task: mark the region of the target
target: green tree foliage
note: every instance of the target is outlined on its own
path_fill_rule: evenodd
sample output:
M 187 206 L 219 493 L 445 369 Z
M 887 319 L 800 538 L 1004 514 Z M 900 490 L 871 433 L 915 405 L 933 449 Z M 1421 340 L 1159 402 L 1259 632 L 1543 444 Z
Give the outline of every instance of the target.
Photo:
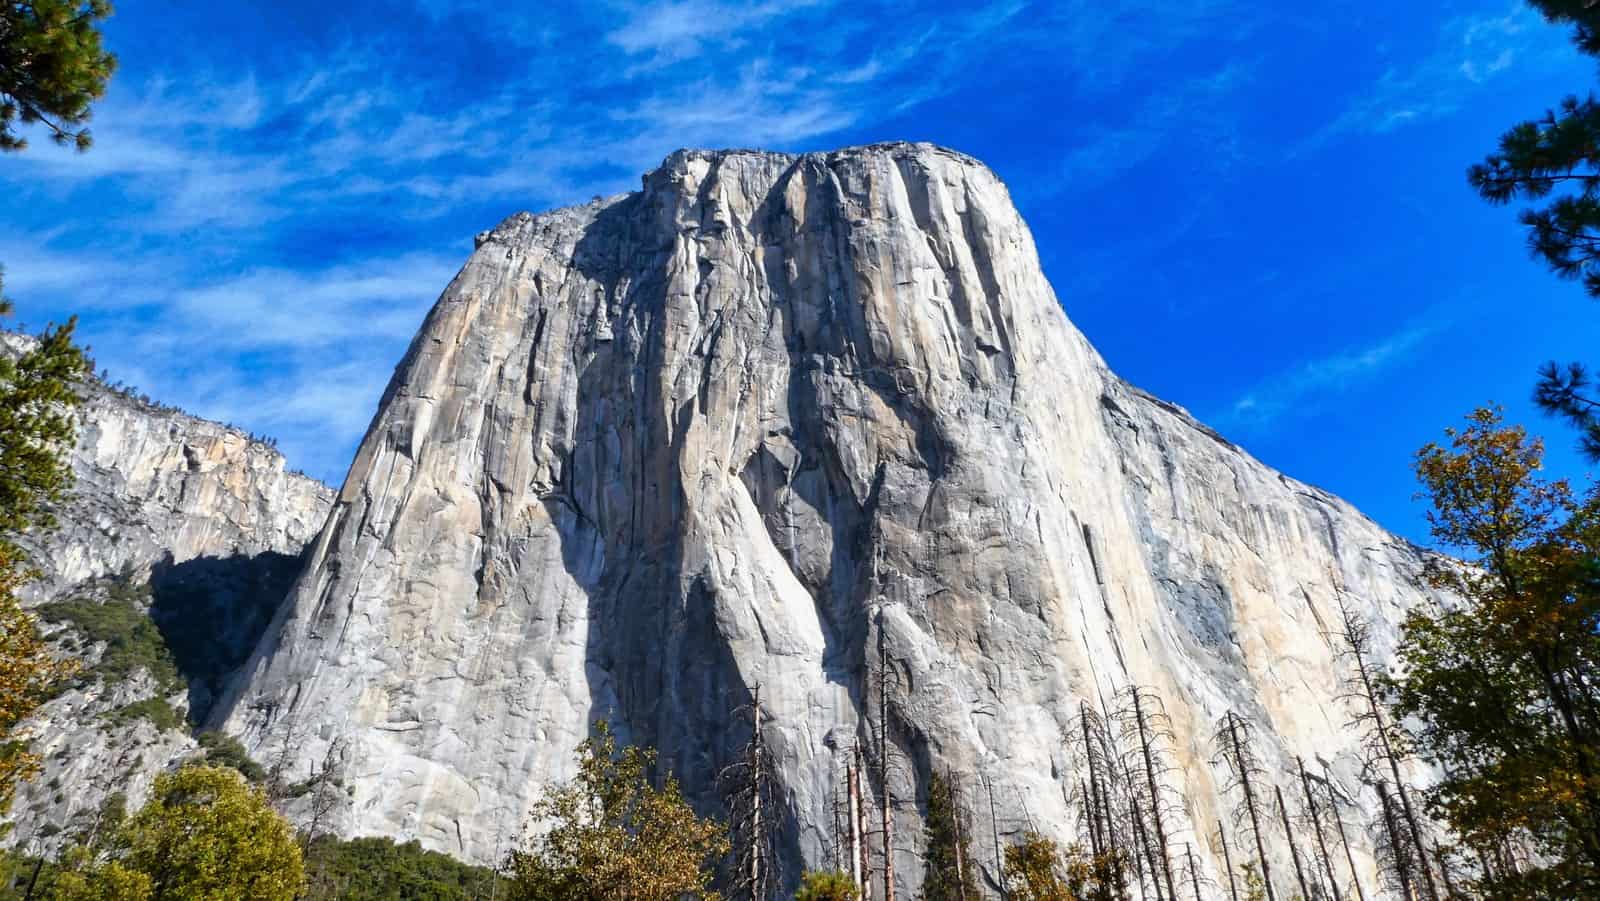
M 656 762 L 655 751 L 632 746 L 620 751 L 608 726 L 603 720 L 578 751 L 579 772 L 572 782 L 550 790 L 532 811 L 535 825 L 548 824 L 548 831 L 537 832 L 509 856 L 508 867 L 511 884 L 508 898 L 526 901 L 679 901 L 682 897 L 716 898 L 708 888 L 712 873 L 711 865 L 729 850 L 723 826 L 697 816 L 682 795 L 676 780 L 668 775 L 662 788 L 653 787 L 649 775 Z
M 794 901 L 859 901 L 860 896 L 848 874 L 834 871 L 825 872 L 809 872 L 804 875 Z
M 53 526 L 50 506 L 60 501 L 71 484 L 71 471 L 64 458 L 75 437 L 72 409 L 79 402 L 76 387 L 92 371 L 83 350 L 71 341 L 76 325 L 75 317 L 65 325 L 47 328 L 34 345 L 15 358 L 0 353 L 0 551 L 9 561 L 20 564 L 24 556 L 14 540 L 25 530 Z
M 1036 832 L 1025 832 L 1018 843 L 1007 848 L 1004 857 L 1004 876 L 1011 901 L 1111 901 L 1122 897 L 1119 875 L 1123 865 L 1114 852 L 1096 857 L 1078 845 L 1064 851 L 1052 840 Z
M 1025 833 L 1018 843 L 1007 848 L 1004 857 L 1004 876 L 1010 897 L 1016 901 L 1078 901 L 1068 883 L 1063 860 L 1059 847 L 1054 841 L 1034 832 Z
M 249 756 L 241 743 L 235 738 L 216 731 L 205 731 L 197 736 L 197 742 L 205 752 L 205 760 L 213 766 L 228 767 L 237 771 L 248 781 L 254 784 L 264 783 L 267 774 L 264 768 Z
M 928 793 L 928 810 L 925 822 L 926 867 L 922 891 L 923 901 L 977 901 L 981 896 L 976 883 L 970 841 L 971 830 L 955 798 L 953 787 L 945 777 L 935 773 L 930 781 Z
M 490 870 L 467 864 L 440 853 L 424 850 L 417 841 L 400 844 L 385 838 L 362 838 L 346 841 L 325 835 L 312 840 L 306 853 L 307 869 L 316 871 L 302 897 L 310 901 L 387 901 L 391 899 L 414 899 L 418 901 L 463 901 L 489 897 L 496 889 L 497 875 Z
M 1433 508 L 1428 517 L 1434 537 L 1472 565 L 1437 559 L 1427 569 L 1430 582 L 1462 598 L 1461 607 L 1415 611 L 1406 619 L 1399 653 L 1402 674 L 1390 687 L 1396 713 L 1415 724 L 1416 749 L 1446 774 L 1427 794 L 1430 807 L 1489 868 L 1481 888 L 1492 897 L 1600 897 L 1600 706 L 1595 693 L 1600 681 L 1600 494 L 1593 485 L 1580 497 L 1566 481 L 1541 478 L 1543 446 L 1520 428 L 1505 426 L 1498 411 L 1478 410 L 1464 428 L 1448 430 L 1448 446 L 1430 444 L 1418 453 L 1416 471 Z
M 49 884 L 47 896 L 51 901 L 149 901 L 154 898 L 154 886 L 148 874 L 130 868 L 116 859 L 97 864 L 64 862 L 59 873 Z
M 28 144 L 15 130 L 17 123 L 43 125 L 57 143 L 86 150 L 92 142 L 87 127 L 92 103 L 101 98 L 116 64 L 115 57 L 103 48 L 99 27 L 113 10 L 108 0 L 10 0 L 0 5 L 0 151 L 19 151 Z
M 233 769 L 192 766 L 158 777 L 148 803 L 125 824 L 123 841 L 128 851 L 118 864 L 148 876 L 155 897 L 175 901 L 287 901 L 296 897 L 303 884 L 301 853 L 288 824 L 270 807 L 263 792 L 247 785 Z
M 1600 104 L 1593 95 L 1582 97 L 1571 95 L 1541 117 L 1519 123 L 1502 135 L 1497 151 L 1468 169 L 1468 182 L 1489 202 L 1500 205 L 1521 201 L 1531 204 L 1519 217 L 1527 230 L 1530 251 L 1560 277 L 1580 281 L 1591 298 L 1600 298 Z M 1591 380 L 1584 366 L 1575 362 L 1564 366 L 1551 362 L 1540 371 L 1534 400 L 1548 413 L 1571 421 L 1581 432 L 1580 448 L 1591 460 L 1600 461 L 1600 405 L 1590 393 Z M 1550 23 L 1572 27 L 1575 46 L 1585 54 L 1600 55 L 1600 6 L 1586 0 L 1528 0 Z
M 0 813 L 8 809 L 17 785 L 37 771 L 37 758 L 30 753 L 21 725 L 52 693 L 73 668 L 54 659 L 40 638 L 34 617 L 22 608 L 16 593 L 34 574 L 18 541 L 23 531 L 51 526 L 50 505 L 62 500 L 72 477 L 64 458 L 75 436 L 71 409 L 78 400 L 74 385 L 90 371 L 87 358 L 71 339 L 75 322 L 45 330 L 36 344 L 17 356 L 0 353 Z

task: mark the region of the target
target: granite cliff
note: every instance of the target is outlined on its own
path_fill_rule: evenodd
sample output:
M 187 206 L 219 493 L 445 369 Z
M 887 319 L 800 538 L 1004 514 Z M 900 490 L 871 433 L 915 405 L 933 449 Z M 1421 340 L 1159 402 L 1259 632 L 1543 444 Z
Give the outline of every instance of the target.
M 106 799 L 119 794 L 136 806 L 159 770 L 197 750 L 186 718 L 201 719 L 258 640 L 300 568 L 300 553 L 324 522 L 334 492 L 312 478 L 288 471 L 277 449 L 236 429 L 194 417 L 93 379 L 83 386 L 70 464 L 76 482 L 52 532 L 23 539 L 43 577 L 25 588 L 24 602 L 38 613 L 60 652 L 80 659 L 83 673 L 27 724 L 46 766 L 43 774 L 20 789 L 9 818 L 16 827 L 1 837 L 7 845 L 46 851 L 94 821 Z M 0 352 L 18 353 L 30 339 L 0 333 Z M 161 666 L 134 666 L 155 646 L 163 648 Z
M 1336 498 L 1271 470 L 1179 409 L 1122 383 L 1071 324 L 1041 271 L 1031 236 L 995 175 L 971 158 L 932 146 L 895 144 L 797 156 L 755 152 L 676 152 L 628 195 L 538 215 L 518 214 L 478 237 L 476 251 L 431 311 L 397 371 L 295 586 L 212 719 L 255 753 L 306 773 L 332 750 L 344 760 L 352 791 L 336 822 L 342 832 L 404 836 L 476 861 L 494 860 L 517 836 L 543 783 L 571 774 L 571 751 L 597 717 L 608 717 L 625 739 L 655 745 L 703 810 L 719 809 L 716 779 L 750 729 L 734 712 L 759 686 L 781 787 L 786 878 L 830 858 L 834 800 L 851 750 L 881 720 L 895 749 L 896 869 L 908 898 L 920 878 L 919 804 L 933 771 L 956 773 L 981 835 L 1013 836 L 1032 825 L 1067 841 L 1076 836 L 1084 762 L 1072 738 L 1078 712 L 1136 684 L 1160 694 L 1173 725 L 1173 840 L 1192 845 L 1213 878 L 1220 872 L 1219 822 L 1237 839 L 1210 735 L 1228 709 L 1258 723 L 1257 753 L 1279 774 L 1303 756 L 1345 797 L 1363 883 L 1373 890 L 1373 800 L 1362 789 L 1330 629 L 1342 588 L 1388 652 L 1405 609 L 1431 601 L 1417 583 L 1423 555 Z M 307 486 L 293 516 L 257 515 L 287 550 L 319 520 L 323 495 Z M 883 667 L 892 686 L 886 707 L 868 687 Z M 1288 887 L 1284 834 L 1268 833 Z M 174 465 L 180 440 L 156 435 Z

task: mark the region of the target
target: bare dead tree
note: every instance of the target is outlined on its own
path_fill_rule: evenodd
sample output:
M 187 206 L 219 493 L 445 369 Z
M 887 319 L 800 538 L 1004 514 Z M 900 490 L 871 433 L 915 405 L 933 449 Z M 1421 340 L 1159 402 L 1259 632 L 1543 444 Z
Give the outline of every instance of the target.
M 1424 834 L 1412 804 L 1400 767 L 1403 757 L 1404 738 L 1386 716 L 1377 686 L 1379 674 L 1372 659 L 1370 626 L 1348 605 L 1343 591 L 1338 592 L 1340 616 L 1337 637 L 1348 671 L 1344 696 L 1356 712 L 1353 724 L 1362 734 L 1371 758 L 1369 765 L 1387 768 L 1393 779 L 1404 828 L 1394 837 L 1410 844 L 1428 901 L 1439 901 L 1439 895 L 1428 864 Z
M 1338 798 L 1331 773 L 1325 761 L 1323 777 L 1329 800 L 1329 809 L 1331 818 L 1335 826 L 1345 853 L 1351 876 L 1359 901 L 1366 901 L 1366 897 L 1354 859 L 1350 844 L 1339 809 Z
M 1080 702 L 1079 725 L 1089 777 L 1088 788 L 1092 834 L 1098 835 L 1097 845 L 1102 861 L 1112 868 L 1113 891 L 1118 899 L 1130 898 L 1127 876 L 1128 865 L 1132 865 L 1136 878 L 1142 884 L 1144 870 L 1136 818 L 1129 816 L 1125 821 L 1118 811 L 1124 808 L 1116 802 L 1121 782 L 1119 759 L 1105 720 L 1085 702 Z
M 1172 769 L 1169 750 L 1174 742 L 1170 721 L 1164 710 L 1160 696 L 1152 689 L 1131 684 L 1119 693 L 1117 716 L 1126 743 L 1131 746 L 1130 753 L 1136 756 L 1143 780 L 1132 780 L 1134 791 L 1148 806 L 1151 818 L 1148 840 L 1154 861 L 1165 884 L 1167 898 L 1177 901 L 1177 893 L 1169 844 L 1170 793 L 1162 788 L 1166 776 Z
M 889 729 L 889 670 L 883 616 L 881 608 L 877 616 L 878 648 L 877 687 L 878 694 L 877 751 L 877 769 L 883 849 L 883 880 L 885 901 L 895 901 L 894 846 L 894 799 L 890 780 Z
M 1261 826 L 1262 806 L 1254 784 L 1265 776 L 1265 772 L 1250 746 L 1251 728 L 1249 722 L 1230 710 L 1221 718 L 1214 742 L 1218 747 L 1221 761 L 1229 773 L 1229 787 L 1241 792 L 1241 805 L 1236 810 L 1236 817 L 1247 820 L 1254 837 L 1263 882 L 1269 901 L 1277 901 Z
M 1150 883 L 1149 893 L 1153 893 L 1157 901 L 1163 901 L 1161 871 L 1156 859 L 1154 845 L 1146 826 L 1140 794 L 1133 789 L 1138 783 L 1124 758 L 1113 762 L 1114 768 L 1120 767 L 1123 777 L 1121 794 L 1126 805 L 1128 823 L 1133 833 L 1133 845 L 1141 865 L 1136 866 L 1136 876 L 1139 882 L 1141 894 L 1146 894 L 1145 881 L 1147 877 Z
M 1385 829 L 1380 842 L 1380 856 L 1388 856 L 1393 874 L 1404 899 L 1413 899 L 1410 847 L 1404 836 L 1404 829 L 1399 823 L 1385 783 L 1380 780 L 1375 784 L 1380 799 Z
M 1312 790 L 1311 778 L 1304 766 L 1303 759 L 1297 757 L 1296 761 L 1306 807 L 1306 814 L 1315 839 L 1315 854 L 1329 885 L 1334 901 L 1344 901 L 1333 869 L 1332 860 L 1326 843 L 1319 806 Z
M 1294 830 L 1290 823 L 1288 812 L 1280 786 L 1274 785 L 1273 789 L 1275 794 L 1276 802 L 1291 854 L 1294 869 L 1301 897 L 1308 900 L 1314 897 L 1308 885 L 1298 848 L 1294 838 Z
M 768 901 L 774 893 L 776 877 L 778 785 L 772 760 L 764 738 L 765 713 L 761 703 L 761 689 L 758 684 L 753 690 L 751 703 L 735 712 L 735 716 L 748 716 L 752 724 L 751 735 L 736 760 L 719 774 L 719 781 L 729 813 L 729 827 L 734 869 L 729 885 L 732 898 Z
M 1215 888 L 1214 882 L 1201 871 L 1198 861 L 1193 851 L 1192 843 L 1184 842 L 1184 857 L 1186 861 L 1185 881 L 1187 881 L 1191 889 L 1194 901 L 1205 901 L 1208 897 L 1208 891 Z
M 327 854 L 316 849 L 315 842 L 325 832 L 329 820 L 346 799 L 343 768 L 344 744 L 341 739 L 334 739 L 329 745 L 322 760 L 305 784 L 308 791 L 309 817 L 306 828 L 301 834 L 301 853 L 309 864 L 307 878 L 310 885 L 319 888 L 327 888 L 323 885 Z
M 946 770 L 946 782 L 949 787 L 953 826 L 955 834 L 955 842 L 954 853 L 956 869 L 956 882 L 958 889 L 959 901 L 970 901 L 967 897 L 967 872 L 970 864 L 965 858 L 969 836 L 965 834 L 965 806 L 962 802 L 960 784 L 956 781 L 954 773 Z
M 865 802 L 862 792 L 862 777 L 865 767 L 865 758 L 858 745 L 854 751 L 854 764 L 851 768 L 849 776 L 852 859 L 852 872 L 858 891 L 863 899 L 870 899 L 870 869 L 866 844 Z
M 343 742 L 336 738 L 329 746 L 320 765 L 308 780 L 310 817 L 304 834 L 308 843 L 322 834 L 328 819 L 338 807 L 344 796 L 343 763 Z
M 285 805 L 293 796 L 293 785 L 290 779 L 291 771 L 299 755 L 302 740 L 300 732 L 299 718 L 291 712 L 282 743 L 267 770 L 265 790 L 269 801 L 280 813 L 285 813 Z
M 998 820 L 992 785 L 986 772 L 981 776 L 987 795 L 988 805 L 990 809 L 995 871 L 1000 891 L 1003 901 L 1009 901 L 1009 894 L 1004 873 L 1004 865 L 998 829 Z
M 1236 882 L 1234 869 L 1231 860 L 1231 853 L 1227 842 L 1225 826 L 1219 822 L 1218 832 L 1223 854 L 1231 901 L 1239 901 L 1238 891 Z

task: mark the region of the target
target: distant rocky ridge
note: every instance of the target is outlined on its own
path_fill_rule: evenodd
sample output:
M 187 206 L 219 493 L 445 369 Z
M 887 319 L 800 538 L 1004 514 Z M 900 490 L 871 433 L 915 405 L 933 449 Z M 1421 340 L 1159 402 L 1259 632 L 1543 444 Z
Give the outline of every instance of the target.
M 1005 841 L 1032 827 L 1069 843 L 1078 837 L 1084 759 L 1073 738 L 1081 706 L 1099 709 L 1129 684 L 1150 687 L 1164 699 L 1174 731 L 1173 832 L 1221 886 L 1220 823 L 1238 842 L 1211 735 L 1228 709 L 1259 723 L 1258 755 L 1279 774 L 1302 756 L 1343 799 L 1364 887 L 1376 899 L 1374 800 L 1362 787 L 1330 630 L 1342 589 L 1389 654 L 1406 609 L 1434 601 L 1419 584 L 1424 554 L 1331 495 L 1274 472 L 1182 410 L 1122 383 L 1066 319 L 1003 184 L 972 158 L 929 145 L 891 144 L 798 156 L 748 151 L 674 153 L 631 194 L 538 215 L 518 214 L 478 237 L 476 251 L 420 327 L 339 494 L 285 471 L 277 453 L 222 427 L 92 390 L 75 462 L 81 492 L 44 548 L 52 571 L 34 601 L 148 595 L 151 612 L 174 629 L 192 603 L 225 635 L 174 700 L 302 777 L 335 749 L 352 789 L 339 831 L 411 839 L 477 862 L 493 861 L 517 838 L 544 783 L 571 775 L 573 748 L 602 715 L 628 740 L 655 745 L 702 811 L 721 809 L 716 778 L 750 730 L 733 712 L 761 688 L 767 742 L 778 758 L 785 881 L 831 860 L 833 806 L 851 750 L 886 719 L 895 751 L 896 871 L 906 898 L 921 881 L 921 809 L 932 772 L 954 773 L 979 833 Z M 191 751 L 188 736 L 138 720 L 104 731 L 106 716 L 161 691 L 135 678 L 115 690 L 75 689 L 45 710 L 40 732 L 51 770 L 18 801 L 12 842 L 36 842 L 120 789 L 137 797 L 152 771 Z M 1268 824 L 1276 875 L 1291 873 L 1283 829 Z M 893 688 L 886 711 L 868 688 L 885 669 Z M 992 886 L 993 853 L 977 862 Z
M 156 772 L 195 747 L 186 724 L 164 729 L 147 717 L 117 715 L 162 700 L 179 716 L 211 707 L 233 667 L 245 659 L 298 572 L 301 550 L 323 525 L 334 491 L 312 478 L 286 470 L 284 457 L 263 441 L 92 380 L 84 388 L 71 464 L 76 483 L 54 531 L 25 541 L 44 577 L 26 588 L 25 602 L 39 610 L 58 611 L 71 601 L 130 604 L 150 613 L 168 639 L 187 687 L 175 692 L 148 672 L 112 682 L 87 677 L 47 705 L 31 725 L 47 771 L 19 792 L 4 842 L 42 850 L 93 816 L 107 796 L 122 791 L 136 804 Z M 81 644 L 68 623 L 52 622 L 45 628 L 92 670 L 104 654 L 104 645 Z M 0 352 L 20 353 L 31 339 L 0 333 Z

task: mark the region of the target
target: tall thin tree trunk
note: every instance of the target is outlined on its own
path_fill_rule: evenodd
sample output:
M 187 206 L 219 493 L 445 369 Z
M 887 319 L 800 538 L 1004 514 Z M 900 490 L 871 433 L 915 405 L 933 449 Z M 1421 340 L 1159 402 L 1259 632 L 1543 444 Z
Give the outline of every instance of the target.
M 1231 862 L 1231 855 L 1227 841 L 1223 824 L 1219 822 L 1218 830 L 1224 857 L 1225 867 L 1230 891 L 1231 901 L 1239 901 L 1238 893 L 1233 866 Z
M 1439 866 L 1442 879 L 1445 885 L 1447 899 L 1454 899 L 1459 896 L 1453 882 L 1448 863 L 1442 848 L 1436 840 L 1434 846 L 1434 856 Z
M 1139 805 L 1137 793 L 1132 791 L 1133 781 L 1131 772 L 1127 772 L 1124 777 L 1129 784 L 1128 801 L 1128 814 L 1134 830 L 1136 853 L 1142 853 L 1144 864 L 1150 874 L 1149 878 L 1157 901 L 1162 901 L 1161 871 L 1155 860 L 1153 844 L 1147 832 Z M 1141 871 L 1140 876 L 1141 893 L 1143 893 L 1143 876 Z
M 1324 776 L 1330 803 L 1330 811 L 1338 832 L 1345 853 L 1359 901 L 1367 901 L 1350 845 L 1338 807 L 1337 797 L 1334 791 L 1331 771 L 1324 763 Z
M 1097 859 L 1102 858 L 1105 852 L 1100 839 L 1098 816 L 1097 801 L 1091 801 L 1090 789 L 1087 781 L 1080 781 L 1081 790 L 1085 799 L 1086 813 L 1089 818 L 1090 841 L 1092 852 Z
M 1009 901 L 1009 898 L 998 831 L 998 822 L 992 787 L 986 772 L 982 778 L 984 783 L 991 815 L 991 824 L 996 872 L 1002 898 Z
M 1280 787 L 1274 784 L 1274 793 L 1289 846 L 1297 880 L 1302 897 L 1308 901 L 1312 898 L 1302 865 L 1282 793 Z
M 1091 791 L 1090 804 L 1092 843 L 1099 847 L 1103 853 L 1111 853 L 1111 843 L 1109 839 L 1109 820 L 1102 817 L 1102 810 L 1106 808 L 1101 795 L 1101 783 L 1097 765 L 1097 754 L 1092 744 L 1091 727 L 1087 705 L 1083 703 L 1080 708 L 1080 717 L 1085 753 L 1089 771 L 1089 783 Z M 1107 834 L 1102 837 L 1102 829 L 1107 829 Z
M 953 825 L 955 833 L 955 861 L 957 881 L 958 901 L 968 901 L 966 893 L 964 850 L 965 842 L 962 827 L 962 811 L 953 774 L 947 770 L 946 781 L 949 788 Z
M 751 894 L 754 901 L 769 901 L 762 882 L 765 845 L 762 819 L 763 813 L 762 807 L 763 799 L 762 783 L 763 777 L 762 712 L 760 700 L 760 688 L 758 684 L 753 693 L 753 730 L 752 793 L 753 812 L 751 833 L 754 844 L 751 850 L 750 869 Z
M 1263 883 L 1269 901 L 1277 901 L 1260 825 L 1258 807 L 1238 732 L 1238 718 L 1233 712 L 1229 711 L 1227 715 L 1227 727 L 1237 763 L 1240 782 L 1245 795 L 1247 811 L 1250 819 L 1258 853 L 1258 861 L 1261 867 Z
M 879 777 L 881 793 L 881 815 L 884 853 L 883 864 L 885 901 L 895 901 L 894 847 L 893 840 L 893 802 L 889 778 L 888 733 L 888 681 L 886 644 L 880 610 L 878 635 L 879 643 Z
M 1303 759 L 1297 757 L 1297 764 L 1308 810 L 1320 855 L 1320 860 L 1326 877 L 1330 885 L 1334 901 L 1343 901 L 1333 870 L 1332 861 L 1325 841 L 1318 807 L 1311 788 L 1310 778 L 1303 764 Z
M 1201 891 L 1200 884 L 1200 879 L 1195 859 L 1192 850 L 1192 844 L 1185 842 L 1185 853 L 1189 868 L 1194 896 L 1195 901 L 1204 901 Z
M 1155 773 L 1154 756 L 1148 727 L 1145 718 L 1141 698 L 1141 691 L 1136 685 L 1129 692 L 1132 699 L 1150 797 L 1155 846 L 1159 856 L 1161 874 L 1165 879 L 1168 898 L 1178 901 L 1169 855 L 1167 837 L 1162 817 L 1160 793 Z
M 1426 858 L 1426 845 L 1399 767 L 1399 759 L 1391 741 L 1388 729 L 1363 652 L 1357 650 L 1355 654 L 1356 669 L 1361 682 L 1370 713 L 1374 723 L 1382 751 L 1391 771 L 1400 803 L 1417 855 L 1417 866 L 1421 873 L 1429 901 L 1440 901 Z
M 855 751 L 856 764 L 848 766 L 848 773 L 850 849 L 850 863 L 853 882 L 860 896 L 866 899 L 868 890 L 865 861 L 866 855 L 864 844 L 864 815 L 861 792 L 861 767 L 862 755 L 858 746 Z
M 1403 894 L 1408 901 L 1414 897 L 1409 862 L 1405 845 L 1396 821 L 1393 806 L 1385 783 L 1380 780 L 1375 784 L 1380 797 L 1385 824 L 1391 847 L 1391 854 L 1397 875 L 1401 883 Z

